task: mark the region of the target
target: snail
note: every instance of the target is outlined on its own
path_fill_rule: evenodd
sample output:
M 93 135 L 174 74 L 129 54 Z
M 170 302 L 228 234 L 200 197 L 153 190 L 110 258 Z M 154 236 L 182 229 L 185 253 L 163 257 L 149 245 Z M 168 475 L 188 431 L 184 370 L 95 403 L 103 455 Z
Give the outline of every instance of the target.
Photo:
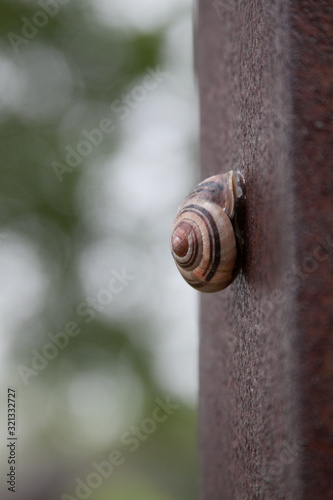
M 194 188 L 185 199 L 179 208 L 173 225 L 171 237 L 171 251 L 177 267 L 184 279 L 194 288 L 202 292 L 216 292 L 222 290 L 232 283 L 239 271 L 240 263 L 240 235 L 236 222 L 236 206 L 238 199 L 242 196 L 241 175 L 233 171 L 229 171 L 225 174 L 215 175 L 203 181 Z

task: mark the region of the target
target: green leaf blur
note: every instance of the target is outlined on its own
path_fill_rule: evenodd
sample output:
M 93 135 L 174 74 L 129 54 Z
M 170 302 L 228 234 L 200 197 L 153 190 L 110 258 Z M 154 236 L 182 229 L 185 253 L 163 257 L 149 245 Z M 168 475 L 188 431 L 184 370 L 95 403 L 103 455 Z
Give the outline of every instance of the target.
M 107 251 L 124 246 L 144 257 L 149 254 L 151 242 L 144 232 L 146 222 L 142 217 L 132 232 L 130 217 L 127 224 L 115 222 L 124 212 L 123 206 L 105 212 L 105 220 L 110 219 L 113 230 L 105 230 L 96 214 L 96 204 L 103 181 L 102 173 L 113 176 L 114 159 L 122 148 L 129 147 L 126 131 L 127 121 L 121 122 L 110 106 L 119 106 L 123 96 L 142 81 L 149 69 L 163 68 L 166 34 L 171 25 L 183 16 L 192 16 L 188 9 L 182 9 L 153 31 L 111 26 L 96 16 L 91 2 L 70 0 L 62 5 L 45 0 L 44 5 L 58 5 L 58 11 L 34 32 L 31 23 L 43 2 L 1 0 L 0 13 L 0 68 L 3 72 L 0 129 L 1 182 L 0 189 L 1 244 L 22 253 L 22 260 L 29 267 L 30 252 L 36 256 L 40 274 L 37 294 L 27 275 L 26 312 L 16 308 L 20 321 L 9 327 L 9 378 L 17 376 L 17 365 L 31 366 L 32 358 L 56 338 L 59 346 L 50 348 L 46 367 L 27 377 L 27 384 L 17 381 L 19 423 L 18 489 L 17 498 L 21 500 L 59 499 L 68 494 L 75 498 L 76 478 L 84 480 L 95 470 L 91 463 L 105 461 L 114 449 L 122 450 L 125 461 L 86 496 L 94 500 L 194 500 L 197 496 L 196 443 L 196 411 L 193 405 L 178 395 L 168 392 L 156 375 L 152 355 L 156 327 L 147 307 L 143 312 L 135 304 L 122 313 L 121 304 L 125 295 L 113 295 L 112 302 L 120 308 L 118 314 L 105 314 L 107 306 L 100 306 L 101 312 L 87 313 L 87 290 L 82 279 L 82 267 L 88 268 L 85 252 L 100 238 Z M 168 398 L 179 407 L 161 423 L 153 419 L 157 399 L 164 401 Z M 133 453 L 120 437 L 138 426 L 141 430 L 137 448 Z M 183 146 L 190 161 L 193 154 L 193 137 Z M 63 333 L 70 323 L 76 323 L 76 334 L 71 336 Z M 113 132 L 91 132 L 111 125 L 109 119 L 115 124 Z M 22 36 L 23 28 L 30 38 Z M 39 292 L 43 298 L 33 299 Z M 90 146 L 93 139 L 98 146 Z M 38 19 L 41 25 L 45 16 Z

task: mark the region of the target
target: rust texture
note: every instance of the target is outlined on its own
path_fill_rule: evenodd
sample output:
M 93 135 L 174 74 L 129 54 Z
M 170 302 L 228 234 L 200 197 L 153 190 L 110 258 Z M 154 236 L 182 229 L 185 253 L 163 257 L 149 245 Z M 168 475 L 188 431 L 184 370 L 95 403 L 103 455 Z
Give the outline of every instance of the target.
M 244 241 L 242 269 L 235 282 L 225 291 L 201 297 L 200 394 L 201 496 L 203 500 L 246 499 L 333 500 L 333 223 L 332 219 L 333 165 L 332 117 L 333 91 L 333 52 L 332 43 L 333 5 L 331 1 L 285 1 L 199 0 L 199 20 L 197 48 L 201 111 L 201 147 L 202 179 L 232 169 L 242 171 L 246 184 L 246 202 L 241 221 Z
M 294 110 L 292 159 L 295 173 L 295 212 L 296 260 L 305 276 L 297 296 L 297 326 L 301 336 L 299 347 L 300 356 L 301 400 L 301 425 L 306 447 L 303 459 L 302 481 L 305 499 L 333 499 L 333 212 L 332 208 L 333 190 L 333 1 L 305 1 L 294 2 L 291 9 L 292 19 L 291 43 L 293 68 L 292 83 Z

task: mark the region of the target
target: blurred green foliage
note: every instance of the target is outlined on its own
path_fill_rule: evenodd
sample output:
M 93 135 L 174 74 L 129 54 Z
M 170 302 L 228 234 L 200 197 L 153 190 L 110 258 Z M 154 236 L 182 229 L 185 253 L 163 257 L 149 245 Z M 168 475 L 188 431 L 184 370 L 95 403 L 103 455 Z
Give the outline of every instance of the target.
M 162 50 L 165 33 L 163 28 L 149 33 L 112 28 L 98 21 L 89 1 L 69 1 L 26 43 L 21 43 L 16 54 L 8 38 L 9 33 L 21 34 L 24 17 L 31 20 L 40 6 L 35 2 L 2 0 L 0 20 L 0 70 L 3 75 L 4 92 L 8 99 L 1 102 L 0 137 L 1 178 L 0 189 L 0 212 L 2 232 L 20 235 L 37 249 L 47 283 L 47 290 L 35 314 L 17 327 L 11 346 L 12 367 L 22 363 L 28 365 L 31 358 L 31 349 L 41 350 L 47 341 L 47 332 L 60 332 L 68 321 L 76 320 L 84 333 L 70 340 L 69 344 L 28 387 L 20 387 L 20 423 L 22 438 L 20 453 L 20 491 L 17 497 L 24 500 L 57 499 L 65 492 L 74 495 L 76 477 L 84 477 L 91 469 L 91 461 L 101 460 L 119 445 L 119 436 L 107 437 L 103 443 L 86 442 L 82 430 L 77 429 L 77 414 L 70 409 L 68 387 L 78 376 L 103 371 L 112 380 L 121 396 L 115 411 L 121 423 L 117 426 L 125 431 L 152 414 L 157 396 L 162 399 L 167 396 L 154 378 L 149 351 L 127 333 L 129 323 L 134 324 L 138 339 L 152 328 L 147 317 L 135 317 L 126 322 L 108 320 L 99 316 L 89 325 L 76 316 L 76 306 L 86 299 L 78 271 L 78 257 L 83 248 L 95 238 L 94 221 L 89 225 L 83 216 L 77 193 L 85 167 L 109 157 L 122 145 L 122 129 L 118 128 L 70 174 L 64 176 L 63 182 L 59 183 L 52 168 L 53 161 L 64 163 L 67 145 L 75 149 L 82 136 L 82 129 L 92 130 L 104 118 L 110 116 L 110 104 L 145 74 L 146 68 L 163 65 Z M 172 400 L 179 403 L 179 409 L 157 428 L 110 478 L 90 496 L 91 500 L 154 500 L 193 500 L 197 497 L 196 470 L 196 417 L 194 409 L 171 395 Z M 100 415 L 96 414 L 86 425 L 100 427 Z M 24 429 L 30 429 L 31 434 L 24 437 Z M 37 418 L 36 429 L 31 422 Z

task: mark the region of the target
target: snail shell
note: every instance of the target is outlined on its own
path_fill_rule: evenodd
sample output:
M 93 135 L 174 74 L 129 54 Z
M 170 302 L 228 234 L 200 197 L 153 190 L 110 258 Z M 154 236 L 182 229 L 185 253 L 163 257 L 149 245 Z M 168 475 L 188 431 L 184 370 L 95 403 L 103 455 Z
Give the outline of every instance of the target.
M 239 195 L 239 175 L 232 170 L 225 174 L 213 176 L 205 180 L 192 190 L 180 206 L 173 226 L 171 238 L 171 251 L 178 269 L 185 280 L 194 288 L 202 292 L 215 292 L 226 288 L 235 278 L 238 273 L 240 260 L 240 254 L 238 241 L 236 235 L 235 217 L 236 201 Z

